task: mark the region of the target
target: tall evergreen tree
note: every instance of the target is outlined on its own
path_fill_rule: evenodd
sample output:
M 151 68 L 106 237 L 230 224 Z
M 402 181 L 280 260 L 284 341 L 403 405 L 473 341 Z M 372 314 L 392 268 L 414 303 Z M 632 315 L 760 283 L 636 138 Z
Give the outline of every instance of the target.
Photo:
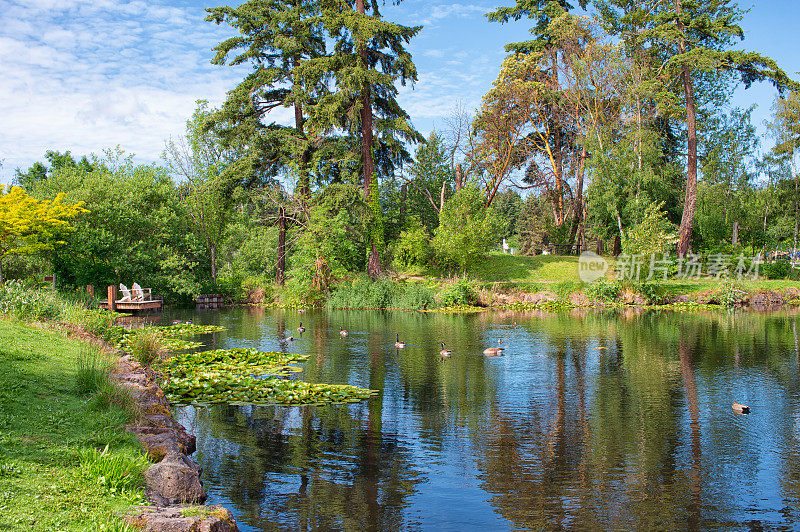
M 221 124 L 220 133 L 230 143 L 243 143 L 249 150 L 243 161 L 248 167 L 248 174 L 273 173 L 285 166 L 295 167 L 298 178 L 298 188 L 305 197 L 311 192 L 309 175 L 312 157 L 312 143 L 305 128 L 309 107 L 324 89 L 323 77 L 300 68 L 303 62 L 322 56 L 326 52 L 317 2 L 310 0 L 250 0 L 235 8 L 225 7 L 209 8 L 207 20 L 219 24 L 226 22 L 239 31 L 239 35 L 223 41 L 215 47 L 216 54 L 212 62 L 221 65 L 227 62 L 233 66 L 251 62 L 254 70 L 236 87 L 230 92 L 216 121 Z M 269 112 L 280 107 L 294 109 L 294 126 L 289 126 L 267 121 Z M 242 172 L 242 164 L 231 167 L 237 174 Z
M 334 91 L 321 97 L 310 122 L 318 131 L 340 129 L 360 138 L 362 185 L 366 199 L 376 219 L 371 240 L 367 271 L 373 278 L 381 274 L 383 270 L 378 250 L 382 235 L 378 197 L 376 164 L 384 176 L 398 164 L 410 159 L 402 142 L 420 142 L 425 139 L 410 125 L 410 117 L 397 102 L 397 81 L 404 85 L 408 81 L 417 81 L 417 70 L 405 46 L 422 28 L 405 26 L 385 21 L 381 17 L 376 0 L 320 0 L 321 12 L 329 35 L 335 42 L 334 53 L 307 64 L 308 70 L 329 73 L 335 86 Z
M 744 39 L 744 34 L 738 23 L 742 17 L 742 12 L 734 0 L 674 0 L 673 6 L 666 6 L 646 14 L 652 21 L 652 26 L 641 35 L 659 47 L 666 56 L 663 70 L 669 81 L 677 78 L 682 89 L 682 98 L 677 98 L 674 92 L 666 90 L 661 93 L 661 107 L 676 113 L 685 113 L 687 140 L 687 175 L 683 211 L 679 233 L 678 254 L 683 255 L 689 252 L 697 198 L 697 165 L 698 159 L 697 114 L 695 78 L 702 73 L 721 73 L 730 72 L 738 74 L 747 88 L 754 81 L 769 80 L 780 89 L 799 86 L 778 67 L 774 60 L 756 53 L 729 49 L 734 41 Z

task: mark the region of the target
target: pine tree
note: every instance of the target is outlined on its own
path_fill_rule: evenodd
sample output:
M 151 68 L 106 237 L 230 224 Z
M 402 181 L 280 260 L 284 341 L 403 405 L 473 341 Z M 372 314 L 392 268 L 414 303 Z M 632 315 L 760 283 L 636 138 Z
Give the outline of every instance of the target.
M 756 53 L 729 49 L 735 39 L 741 40 L 745 37 L 738 23 L 742 17 L 742 12 L 734 0 L 674 0 L 673 5 L 650 13 L 651 27 L 642 33 L 643 38 L 658 46 L 665 58 L 663 71 L 668 80 L 678 79 L 682 89 L 682 100 L 669 90 L 664 90 L 660 96 L 660 106 L 673 114 L 685 113 L 687 133 L 687 174 L 684 203 L 679 235 L 678 254 L 685 255 L 690 248 L 697 194 L 697 114 L 695 78 L 702 73 L 737 73 L 747 88 L 753 81 L 769 80 L 779 89 L 799 87 L 778 66 L 774 60 Z
M 386 177 L 395 166 L 410 159 L 403 142 L 420 142 L 425 140 L 410 124 L 410 116 L 398 105 L 396 82 L 417 81 L 416 68 L 405 45 L 420 31 L 421 27 L 409 27 L 382 20 L 376 0 L 320 0 L 321 11 L 328 34 L 336 43 L 332 54 L 307 63 L 306 67 L 309 71 L 324 72 L 332 78 L 334 90 L 319 99 L 310 122 L 317 131 L 343 130 L 360 139 L 362 185 L 367 205 L 378 205 L 377 177 L 379 173 Z M 377 246 L 383 237 L 379 218 L 374 225 L 367 268 L 368 274 L 374 278 L 383 273 Z M 372 210 L 380 218 L 380 208 Z
M 323 56 L 325 45 L 316 3 L 312 0 L 249 0 L 237 8 L 225 7 L 209 8 L 207 20 L 219 24 L 226 22 L 241 33 L 217 45 L 213 63 L 237 65 L 251 62 L 254 70 L 235 88 L 230 92 L 216 121 L 220 126 L 220 133 L 229 144 L 242 143 L 247 147 L 247 154 L 240 164 L 231 168 L 240 174 L 243 166 L 247 166 L 251 174 L 274 174 L 284 166 L 293 166 L 297 173 L 299 191 L 306 197 L 310 192 L 310 165 L 312 157 L 312 143 L 305 129 L 309 107 L 324 89 L 323 78 L 301 68 L 303 62 Z M 294 127 L 286 126 L 274 122 L 266 123 L 270 111 L 281 107 L 292 107 L 294 112 Z

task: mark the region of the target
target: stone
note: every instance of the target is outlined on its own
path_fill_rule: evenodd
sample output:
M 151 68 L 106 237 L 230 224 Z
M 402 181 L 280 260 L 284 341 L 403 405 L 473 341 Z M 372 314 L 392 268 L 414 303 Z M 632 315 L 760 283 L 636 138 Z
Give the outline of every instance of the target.
M 185 451 L 178 442 L 173 434 L 167 432 L 159 434 L 143 435 L 139 436 L 139 440 L 144 447 L 149 458 L 154 462 L 159 462 L 170 453 L 181 453 L 186 454 Z
M 160 462 L 149 467 L 145 472 L 145 483 L 148 490 L 163 498 L 170 504 L 195 503 L 205 502 L 206 496 L 200 477 L 202 468 L 183 454 L 174 451 L 168 453 Z
M 238 528 L 234 518 L 228 510 L 220 506 L 183 506 L 163 508 L 149 506 L 132 509 L 131 513 L 124 518 L 129 525 L 142 529 L 145 532 L 238 532 Z

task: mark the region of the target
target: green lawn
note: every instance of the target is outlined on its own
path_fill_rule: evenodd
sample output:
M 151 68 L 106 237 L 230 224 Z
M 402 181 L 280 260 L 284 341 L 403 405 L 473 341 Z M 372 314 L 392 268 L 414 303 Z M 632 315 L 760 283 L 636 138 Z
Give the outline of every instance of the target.
M 80 457 L 90 449 L 102 449 L 108 444 L 109 454 L 128 459 L 140 455 L 140 446 L 134 438 L 121 430 L 129 415 L 121 408 L 96 406 L 98 402 L 75 392 L 76 367 L 80 358 L 91 352 L 85 343 L 67 339 L 56 333 L 0 319 L 0 530 L 29 531 L 63 531 L 122 530 L 113 514 L 136 502 L 141 502 L 141 490 L 112 493 L 80 467 Z
M 531 291 L 552 289 L 552 284 L 580 282 L 578 275 L 578 256 L 569 256 L 541 255 L 532 257 L 516 256 L 493 252 L 485 262 L 468 272 L 468 278 L 483 283 L 509 283 L 520 284 L 523 289 Z M 706 278 L 698 280 L 671 279 L 663 283 L 669 293 L 674 295 L 698 293 L 719 287 L 721 280 Z M 749 291 L 768 289 L 784 289 L 790 287 L 800 287 L 800 282 L 785 280 L 763 280 L 742 282 L 743 288 Z M 614 259 L 608 258 L 613 265 Z M 422 274 L 430 275 L 429 271 Z

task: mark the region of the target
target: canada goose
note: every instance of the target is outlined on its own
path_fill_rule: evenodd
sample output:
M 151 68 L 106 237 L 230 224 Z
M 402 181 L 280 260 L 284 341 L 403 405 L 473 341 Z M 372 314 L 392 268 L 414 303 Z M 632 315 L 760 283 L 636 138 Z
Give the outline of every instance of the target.
M 291 342 L 294 340 L 293 336 L 290 336 L 284 339 L 279 339 L 279 343 L 282 344 L 286 344 Z
M 303 326 L 301 321 L 300 324 L 298 328 L 297 329 L 298 332 L 302 334 L 303 333 L 305 332 L 306 328 L 304 327 Z
M 395 344 L 394 344 L 397 349 L 401 349 L 405 347 L 406 343 L 399 340 L 399 333 L 397 333 L 396 336 L 396 340 Z
M 348 331 L 343 329 L 340 326 L 340 335 L 341 337 L 345 337 L 348 336 Z
M 181 323 L 181 320 L 175 319 L 173 320 L 172 321 L 172 325 L 176 325 Z
M 489 356 L 495 356 L 502 355 L 503 353 L 504 348 L 502 347 L 489 347 L 489 348 L 484 349 L 483 354 Z M 500 344 L 503 340 L 499 340 Z
M 299 314 L 305 313 L 307 311 L 304 309 L 298 309 L 297 312 Z
M 738 402 L 734 402 L 732 405 L 732 410 L 737 414 L 749 414 L 750 410 L 749 406 L 740 404 Z
M 440 352 L 440 356 L 443 358 L 450 358 L 452 353 L 451 350 L 447 350 L 443 347 L 445 346 L 444 342 L 441 343 L 442 348 Z

